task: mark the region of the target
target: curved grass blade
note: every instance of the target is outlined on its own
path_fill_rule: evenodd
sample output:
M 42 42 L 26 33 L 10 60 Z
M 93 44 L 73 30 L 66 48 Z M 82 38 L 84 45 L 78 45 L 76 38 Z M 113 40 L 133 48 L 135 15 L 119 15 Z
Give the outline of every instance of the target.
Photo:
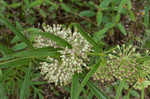
M 47 32 L 37 32 L 35 33 L 34 31 L 33 35 L 40 35 L 47 38 L 50 38 L 51 40 L 56 42 L 56 44 L 61 46 L 64 47 L 72 48 L 72 47 L 68 42 L 61 38 L 51 33 Z

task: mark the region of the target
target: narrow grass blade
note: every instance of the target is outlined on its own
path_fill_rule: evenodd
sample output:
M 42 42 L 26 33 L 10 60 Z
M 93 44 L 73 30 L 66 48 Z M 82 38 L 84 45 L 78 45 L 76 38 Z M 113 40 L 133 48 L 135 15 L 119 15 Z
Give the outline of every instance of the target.
M 44 48 L 30 49 L 23 51 L 18 52 L 10 54 L 9 55 L 9 56 L 1 58 L 0 60 L 1 62 L 5 61 L 3 62 L 16 58 L 33 58 L 44 57 L 48 56 L 58 58 L 60 55 L 60 53 L 56 51 L 60 50 L 62 50 L 58 48 L 56 49 L 52 47 L 44 47 Z
M 115 99 L 120 99 L 121 94 L 122 96 L 122 91 L 125 84 L 125 80 L 122 80 L 119 85 L 117 89 L 117 90 L 116 94 Z
M 76 94 L 77 94 L 77 98 L 79 96 L 83 88 L 84 88 L 88 81 L 91 76 L 93 75 L 100 65 L 101 59 L 99 57 L 99 59 L 96 64 L 95 64 L 84 78 L 83 81 L 82 81 L 78 91 Z
M 144 85 L 142 82 L 142 86 L 141 95 L 141 99 L 144 99 L 144 88 L 145 90 Z
M 29 60 L 31 59 L 27 58 L 29 59 L 25 58 L 19 58 L 15 59 L 9 60 L 5 62 L 0 62 L 0 68 L 6 68 L 15 67 L 23 65 L 28 65 L 29 64 Z
M 12 54 L 11 55 L 11 56 L 16 57 L 29 58 L 42 57 L 50 56 L 53 57 L 59 57 L 60 55 L 60 53 L 56 51 L 58 50 L 50 47 L 46 47 L 44 48 L 31 49 L 19 52 Z
M 78 93 L 79 83 L 79 79 L 77 74 L 74 74 L 72 81 L 71 94 L 71 99 L 78 99 L 76 95 L 77 91 Z
M 24 64 L 22 63 L 26 60 L 23 59 L 37 58 L 42 57 L 46 57 L 48 56 L 57 58 L 61 55 L 60 54 L 59 52 L 55 52 L 58 50 L 53 48 L 47 47 L 46 48 L 42 48 L 27 50 L 23 51 L 15 53 L 14 53 L 10 55 L 11 57 L 8 56 L 8 58 L 6 57 L 2 58 L 0 62 L 0 65 L 1 69 L 3 65 L 3 67 L 10 66 L 15 66 L 20 64 Z
M 19 94 L 20 98 L 21 99 L 28 99 L 30 94 L 30 90 L 31 80 L 30 81 L 31 75 L 31 68 L 32 70 L 31 66 L 32 68 L 32 64 L 30 61 L 29 67 L 26 71 L 25 78 L 24 76 L 24 80 L 20 89 L 20 96 Z
M 89 80 L 87 84 L 89 88 L 92 92 L 93 92 L 98 99 L 108 99 L 108 97 L 98 88 L 96 88 L 98 87 L 91 82 Z
M 0 14 L 0 21 L 6 25 L 6 27 L 7 27 L 15 34 L 24 42 L 28 45 L 29 48 L 32 48 L 32 45 L 30 41 L 28 40 L 27 39 L 14 25 L 10 23 L 8 19 L 4 18 L 5 17 Z
M 32 34 L 33 35 L 40 35 L 47 38 L 50 38 L 51 40 L 56 42 L 56 44 L 61 46 L 64 47 L 72 48 L 72 47 L 68 42 L 61 38 L 51 33 L 47 32 L 37 32 Z

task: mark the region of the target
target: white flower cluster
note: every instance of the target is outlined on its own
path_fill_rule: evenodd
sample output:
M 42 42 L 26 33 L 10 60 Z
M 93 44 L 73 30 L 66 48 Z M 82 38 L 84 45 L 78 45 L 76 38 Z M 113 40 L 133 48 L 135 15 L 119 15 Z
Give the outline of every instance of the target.
M 71 82 L 72 77 L 76 72 L 78 73 L 82 72 L 82 66 L 86 66 L 86 62 L 88 62 L 89 61 L 87 53 L 90 51 L 91 51 L 91 46 L 77 31 L 73 32 L 72 32 L 70 28 L 63 28 L 62 25 L 54 25 L 52 26 L 47 25 L 43 26 L 45 32 L 49 32 L 54 34 L 57 36 L 61 37 L 61 38 L 66 40 L 70 45 L 71 43 L 72 49 L 67 48 L 67 47 L 63 50 L 59 51 L 61 54 L 60 58 L 62 59 L 60 60 L 55 59 L 48 57 L 47 56 L 47 60 L 53 61 L 51 62 L 53 63 L 43 62 L 39 63 L 41 64 L 40 70 L 41 68 L 41 74 L 45 75 L 45 79 L 48 80 L 49 83 L 55 83 L 55 85 L 65 85 Z M 35 47 L 42 48 L 40 47 L 49 46 L 53 46 L 54 48 L 58 48 L 59 46 L 54 42 L 47 38 L 41 37 L 43 36 L 37 36 L 35 40 Z

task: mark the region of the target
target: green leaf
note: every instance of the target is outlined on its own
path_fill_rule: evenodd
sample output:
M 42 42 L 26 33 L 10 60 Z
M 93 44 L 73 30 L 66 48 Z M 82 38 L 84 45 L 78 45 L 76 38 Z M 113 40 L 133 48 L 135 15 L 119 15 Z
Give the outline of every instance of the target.
M 31 68 L 32 70 L 31 66 L 32 68 L 32 64 L 30 61 L 29 67 L 26 71 L 26 73 L 24 79 L 24 80 L 20 89 L 21 89 L 20 92 L 20 96 L 19 94 L 20 98 L 21 99 L 28 99 L 30 94 L 30 91 L 31 81 L 32 83 L 31 78 Z
M 141 99 L 144 99 L 144 90 L 145 88 L 143 83 L 142 82 L 142 86 L 141 95 Z
M 99 56 L 99 58 L 98 61 L 96 63 L 87 74 L 84 78 L 83 81 L 82 81 L 78 91 L 76 94 L 77 96 L 78 97 L 85 86 L 90 78 L 96 71 L 100 65 L 101 60 Z
M 122 34 L 127 35 L 127 33 L 124 27 L 120 22 L 118 25 L 117 25 Z
M 1 58 L 0 65 L 0 67 L 6 67 L 7 64 L 8 68 L 10 66 L 16 66 L 16 65 L 18 66 L 20 64 L 24 64 L 21 62 L 25 61 L 27 61 L 23 63 L 26 64 L 24 63 L 28 62 L 28 59 L 33 58 L 46 57 L 48 56 L 58 58 L 60 55 L 60 53 L 56 51 L 60 49 L 55 49 L 51 47 L 45 47 L 47 48 L 43 48 L 31 49 L 19 52 L 11 54 L 7 57 Z
M 0 62 L 0 68 L 7 68 L 20 66 L 24 65 L 28 65 L 30 60 L 29 58 L 19 58 L 15 59 L 9 60 L 5 62 Z
M 98 88 L 96 88 L 98 87 L 91 82 L 89 80 L 87 84 L 90 89 L 95 95 L 98 99 L 108 99 L 106 95 Z
M 4 18 L 5 17 L 0 14 L 0 21 L 6 25 L 6 27 L 7 27 L 15 34 L 23 41 L 28 45 L 28 47 L 32 48 L 32 45 L 30 41 L 28 41 L 26 37 L 14 26 L 10 23 L 8 19 Z
M 32 32 L 36 33 L 37 32 L 41 32 L 41 29 L 37 28 L 31 28 L 33 27 L 25 29 L 25 31 L 32 33 Z
M 35 32 L 37 33 L 32 33 L 32 35 L 40 35 L 47 38 L 50 38 L 51 40 L 56 42 L 56 44 L 61 46 L 64 47 L 72 48 L 72 47 L 68 42 L 61 38 L 51 33 L 47 32 Z
M 95 16 L 95 12 L 91 10 L 83 10 L 85 11 L 81 11 L 79 14 L 80 17 L 84 17 L 83 16 L 87 17 L 91 17 Z
M 111 2 L 113 0 L 103 0 L 100 4 L 100 6 L 99 4 L 100 9 L 107 9 L 107 8 Z
M 117 89 L 117 90 L 116 94 L 115 99 L 120 99 L 121 94 L 122 96 L 122 91 L 124 87 L 125 83 L 125 80 L 122 80 L 119 85 Z
M 11 50 L 17 51 L 18 50 L 22 50 L 27 47 L 26 43 L 22 42 L 22 43 L 17 44 L 11 48 L 13 49 Z
M 78 95 L 76 93 L 78 92 L 79 84 L 79 79 L 77 74 L 74 74 L 72 81 L 71 94 L 71 99 L 78 99 L 76 95 Z
M 21 6 L 23 4 L 20 2 L 16 3 L 15 3 L 8 5 L 8 7 L 13 8 L 17 8 Z
M 44 47 L 46 48 L 41 48 L 31 49 L 19 52 L 11 54 L 10 56 L 15 57 L 28 58 L 33 58 L 38 57 L 36 58 L 40 57 L 44 57 L 48 56 L 53 57 L 57 57 L 57 59 L 60 55 L 60 53 L 56 51 L 59 50 L 51 47 Z
M 97 25 L 100 26 L 102 22 L 103 18 L 102 20 L 103 16 L 103 15 L 102 11 L 99 10 L 97 13 L 97 17 L 96 15 L 97 21 Z
M 18 42 L 22 40 L 17 36 L 14 36 L 14 37 L 11 41 L 10 43 L 13 44 Z
M 70 7 L 64 3 L 61 3 L 61 5 L 62 9 L 66 11 L 67 12 L 72 12 Z
M 36 0 L 32 2 L 31 2 L 29 6 L 29 8 L 33 8 L 34 7 L 39 6 L 45 1 L 43 0 Z

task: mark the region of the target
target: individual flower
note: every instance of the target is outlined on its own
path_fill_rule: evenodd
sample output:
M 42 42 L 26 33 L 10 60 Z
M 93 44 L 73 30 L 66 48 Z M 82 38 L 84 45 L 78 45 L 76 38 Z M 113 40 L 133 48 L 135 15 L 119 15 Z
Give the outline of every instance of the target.
M 52 33 L 57 36 L 60 37 L 68 42 L 72 47 L 71 49 L 67 47 L 62 50 L 58 51 L 61 53 L 60 59 L 56 59 L 49 57 L 47 57 L 47 60 L 51 61 L 51 63 L 45 62 L 40 62 L 41 66 L 40 67 L 42 76 L 43 75 L 44 75 L 46 80 L 51 83 L 55 83 L 55 85 L 66 85 L 70 83 L 73 75 L 76 73 L 81 73 L 82 71 L 82 66 L 86 66 L 88 64 L 86 64 L 89 60 L 88 55 L 87 53 L 91 51 L 91 46 L 75 29 L 74 33 L 70 28 L 65 28 L 61 25 L 55 24 L 52 26 L 48 25 L 44 25 L 43 28 L 44 28 L 44 32 L 49 32 Z M 34 46 L 39 48 L 47 46 L 52 46 L 55 48 L 60 48 L 56 43 L 48 38 L 42 37 L 43 36 L 38 36 L 35 38 L 35 42 Z

